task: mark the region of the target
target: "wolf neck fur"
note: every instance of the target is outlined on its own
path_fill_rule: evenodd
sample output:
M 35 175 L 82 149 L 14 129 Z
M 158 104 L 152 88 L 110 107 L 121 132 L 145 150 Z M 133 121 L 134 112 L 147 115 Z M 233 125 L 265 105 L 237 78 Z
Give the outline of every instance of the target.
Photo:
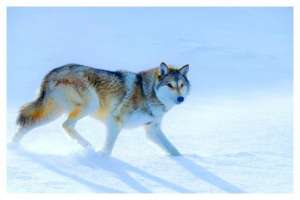
M 155 114 L 153 111 L 152 107 L 158 106 L 156 107 L 161 107 L 163 112 L 167 112 L 167 107 L 164 103 L 160 101 L 156 94 L 155 89 L 155 74 L 154 70 L 150 70 L 152 71 L 147 71 L 138 73 L 137 75 L 137 79 L 141 86 L 141 93 L 145 100 L 145 106 L 147 110 L 148 113 L 152 116 L 156 115 Z M 151 76 L 147 75 L 147 73 L 151 73 Z

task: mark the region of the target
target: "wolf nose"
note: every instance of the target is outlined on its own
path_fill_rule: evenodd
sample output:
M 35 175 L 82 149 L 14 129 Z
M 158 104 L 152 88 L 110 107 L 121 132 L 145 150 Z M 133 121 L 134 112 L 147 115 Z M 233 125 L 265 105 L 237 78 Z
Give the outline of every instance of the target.
M 182 103 L 184 101 L 184 97 L 180 96 L 177 98 L 177 102 L 180 103 Z

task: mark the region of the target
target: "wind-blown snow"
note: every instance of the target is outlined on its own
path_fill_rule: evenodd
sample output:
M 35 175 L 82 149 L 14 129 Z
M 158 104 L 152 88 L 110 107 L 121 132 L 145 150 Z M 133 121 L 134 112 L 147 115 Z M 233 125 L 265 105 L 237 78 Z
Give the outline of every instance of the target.
M 20 147 L 9 146 L 7 156 L 7 186 L 9 192 L 179 192 L 187 193 L 194 192 L 292 192 L 293 161 L 292 142 L 292 14 L 291 8 L 121 8 L 8 8 L 8 108 L 7 121 L 8 125 L 7 138 L 8 142 L 17 129 L 15 122 L 19 106 L 34 99 L 35 92 L 45 74 L 54 67 L 67 63 L 72 62 L 110 69 L 123 69 L 137 71 L 157 65 L 162 61 L 169 63 L 182 65 L 187 63 L 191 65 L 189 75 L 192 86 L 191 94 L 183 104 L 175 107 L 164 117 L 163 130 L 170 139 L 183 154 L 180 158 L 166 155 L 158 148 L 147 141 L 142 128 L 122 131 L 111 157 L 102 156 L 100 153 L 84 150 L 65 134 L 61 126 L 64 116 L 52 123 L 34 130 L 25 137 Z M 78 123 L 77 130 L 93 144 L 98 152 L 104 143 L 105 126 L 92 119 L 86 118 Z

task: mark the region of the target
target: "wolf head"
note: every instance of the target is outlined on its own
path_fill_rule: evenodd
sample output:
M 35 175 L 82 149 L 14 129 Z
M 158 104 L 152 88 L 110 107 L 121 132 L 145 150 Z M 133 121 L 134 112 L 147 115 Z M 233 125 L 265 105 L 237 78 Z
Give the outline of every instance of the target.
M 170 67 L 166 64 L 164 62 L 160 64 L 159 70 L 159 74 L 157 78 L 157 82 L 155 88 L 156 95 L 160 101 L 164 104 L 169 107 L 184 102 L 185 99 L 189 92 L 190 88 L 190 84 L 187 78 L 187 74 L 189 70 L 189 65 L 185 65 L 178 69 Z

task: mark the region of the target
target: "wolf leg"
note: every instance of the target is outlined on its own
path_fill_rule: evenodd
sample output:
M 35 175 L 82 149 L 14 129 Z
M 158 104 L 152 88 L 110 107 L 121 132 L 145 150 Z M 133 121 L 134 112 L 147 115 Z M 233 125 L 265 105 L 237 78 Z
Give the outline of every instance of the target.
M 71 138 L 76 140 L 82 147 L 86 148 L 90 148 L 92 147 L 90 143 L 85 139 L 75 130 L 75 126 L 78 121 L 90 113 L 90 110 L 88 106 L 84 107 L 85 106 L 78 106 L 73 109 L 73 110 L 69 115 L 66 121 L 62 125 L 64 129 Z
M 32 128 L 28 128 L 20 127 L 19 129 L 15 134 L 12 139 L 11 143 L 16 144 L 20 143 L 21 139 L 25 136 L 25 134 L 29 132 Z
M 58 112 L 54 112 L 54 110 L 51 114 L 37 122 L 24 126 L 20 126 L 18 130 L 13 137 L 11 142 L 15 144 L 20 143 L 20 142 L 24 136 L 32 130 L 41 126 L 49 123 L 53 121 L 59 117 L 60 115 L 61 117 L 62 112 L 56 111 Z
M 78 133 L 75 129 L 76 122 L 79 120 L 77 119 L 68 118 L 63 124 L 63 127 L 64 129 L 71 138 L 76 140 L 82 147 L 87 148 L 91 147 L 91 144 Z
M 161 130 L 160 125 L 159 123 L 151 123 L 150 125 L 146 125 L 145 129 L 146 131 L 147 136 L 150 140 L 156 144 L 168 153 L 173 156 L 179 156 L 181 155 L 179 151 L 176 148 L 168 139 Z
M 107 124 L 107 131 L 105 143 L 103 148 L 102 151 L 104 154 L 109 155 L 111 154 L 115 143 L 118 136 L 120 132 L 121 128 L 120 123 L 114 118 L 109 118 Z
M 67 108 L 67 110 L 71 110 L 66 121 L 62 125 L 67 134 L 73 139 L 77 141 L 83 148 L 92 148 L 91 144 L 76 131 L 75 127 L 77 122 L 84 117 L 89 115 L 89 114 L 93 113 L 97 110 L 99 106 L 99 102 L 98 97 L 95 90 L 86 86 L 82 88 L 77 88 L 75 84 L 71 86 L 63 86 L 55 93 L 56 97 L 60 99 L 60 104 L 65 108 Z

